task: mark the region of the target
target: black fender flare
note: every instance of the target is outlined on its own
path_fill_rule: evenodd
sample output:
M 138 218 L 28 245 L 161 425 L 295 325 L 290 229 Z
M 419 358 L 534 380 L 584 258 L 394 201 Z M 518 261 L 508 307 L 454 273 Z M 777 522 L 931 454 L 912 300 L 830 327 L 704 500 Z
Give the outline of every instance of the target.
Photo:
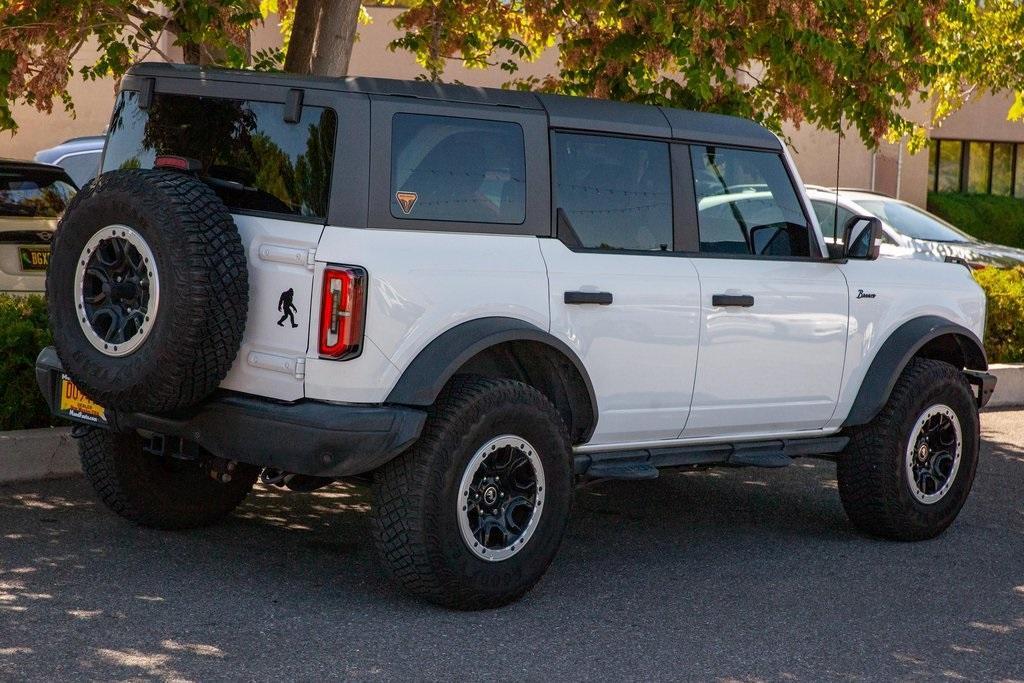
M 523 320 L 506 317 L 486 317 L 464 322 L 444 332 L 424 347 L 406 368 L 386 399 L 387 403 L 415 406 L 430 406 L 451 378 L 467 361 L 488 348 L 510 341 L 529 341 L 545 344 L 564 356 L 576 369 L 585 384 L 594 420 L 586 438 L 597 424 L 598 406 L 592 381 L 581 359 L 568 345 L 539 327 Z
M 939 316 L 929 315 L 911 319 L 894 330 L 877 351 L 862 382 L 854 402 L 844 422 L 843 427 L 862 425 L 871 421 L 885 405 L 898 378 L 912 358 L 929 342 L 944 335 L 953 335 L 963 354 L 966 368 L 976 370 L 988 370 L 988 363 L 982 342 L 973 332 L 961 325 Z

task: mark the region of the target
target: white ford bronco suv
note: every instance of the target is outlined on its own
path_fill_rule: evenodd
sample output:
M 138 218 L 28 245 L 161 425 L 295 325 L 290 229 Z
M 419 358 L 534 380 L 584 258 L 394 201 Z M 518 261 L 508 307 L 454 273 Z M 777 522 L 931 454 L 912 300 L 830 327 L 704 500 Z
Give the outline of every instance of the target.
M 54 344 L 37 359 L 38 381 L 54 412 L 76 421 L 84 472 L 108 507 L 134 522 L 158 528 L 187 528 L 215 522 L 240 504 L 257 480 L 305 492 L 341 479 L 373 484 L 373 536 L 383 567 L 397 582 L 430 601 L 465 609 L 498 606 L 523 596 L 548 568 L 563 537 L 576 483 L 586 478 L 648 479 L 664 468 L 780 467 L 803 455 L 835 459 L 841 500 L 855 526 L 867 533 L 899 540 L 930 539 L 952 523 L 969 494 L 979 457 L 979 410 L 995 387 L 981 343 L 986 301 L 966 268 L 954 263 L 877 259 L 881 227 L 875 218 L 852 217 L 842 239 L 826 245 L 793 164 L 778 136 L 747 120 L 650 106 L 408 81 L 313 78 L 144 63 L 125 77 L 111 119 L 101 175 L 77 195 L 56 232 L 47 285 Z

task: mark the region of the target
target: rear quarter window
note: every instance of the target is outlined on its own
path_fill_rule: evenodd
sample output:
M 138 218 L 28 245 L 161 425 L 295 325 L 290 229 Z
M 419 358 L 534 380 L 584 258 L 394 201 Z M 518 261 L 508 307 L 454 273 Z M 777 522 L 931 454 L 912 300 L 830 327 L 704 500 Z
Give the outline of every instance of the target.
M 213 188 L 232 211 L 280 214 L 311 219 L 325 219 L 327 212 L 337 124 L 334 110 L 306 105 L 297 124 L 284 122 L 284 105 L 275 103 L 188 96 L 158 93 L 147 111 L 139 109 L 135 91 L 121 92 L 115 107 L 103 163 L 103 171 L 133 168 L 152 168 L 156 157 L 163 155 L 183 156 L 200 162 L 199 176 Z
M 502 224 L 521 224 L 525 221 L 526 199 L 525 145 L 523 131 L 519 123 L 433 115 L 395 114 L 392 123 L 391 160 L 391 215 L 403 219 Z

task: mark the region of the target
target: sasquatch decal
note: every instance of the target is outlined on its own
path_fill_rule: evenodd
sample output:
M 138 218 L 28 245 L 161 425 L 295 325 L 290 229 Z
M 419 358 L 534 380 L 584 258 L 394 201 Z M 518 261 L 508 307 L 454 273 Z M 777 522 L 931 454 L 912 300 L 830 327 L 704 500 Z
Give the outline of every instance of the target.
M 290 320 L 292 329 L 299 326 L 295 321 L 294 314 L 297 310 L 293 303 L 294 293 L 294 289 L 290 288 L 280 295 L 278 306 L 278 311 L 283 312 L 281 318 L 277 321 L 277 325 L 282 326 L 286 319 Z

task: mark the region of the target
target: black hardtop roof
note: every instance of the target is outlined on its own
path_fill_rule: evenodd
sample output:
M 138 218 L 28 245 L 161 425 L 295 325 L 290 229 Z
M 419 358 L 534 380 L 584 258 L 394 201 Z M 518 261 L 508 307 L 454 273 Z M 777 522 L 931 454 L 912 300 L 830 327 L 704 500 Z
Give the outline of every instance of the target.
M 783 149 L 779 139 L 767 129 L 752 121 L 738 117 L 606 100 L 412 80 L 359 77 L 339 78 L 215 68 L 157 62 L 148 62 L 134 66 L 128 74 L 137 77 L 200 79 L 255 85 L 275 84 L 284 87 L 367 94 L 410 97 L 456 103 L 510 107 L 546 111 L 551 127 L 650 136 L 714 144 L 728 144 L 776 150 Z

